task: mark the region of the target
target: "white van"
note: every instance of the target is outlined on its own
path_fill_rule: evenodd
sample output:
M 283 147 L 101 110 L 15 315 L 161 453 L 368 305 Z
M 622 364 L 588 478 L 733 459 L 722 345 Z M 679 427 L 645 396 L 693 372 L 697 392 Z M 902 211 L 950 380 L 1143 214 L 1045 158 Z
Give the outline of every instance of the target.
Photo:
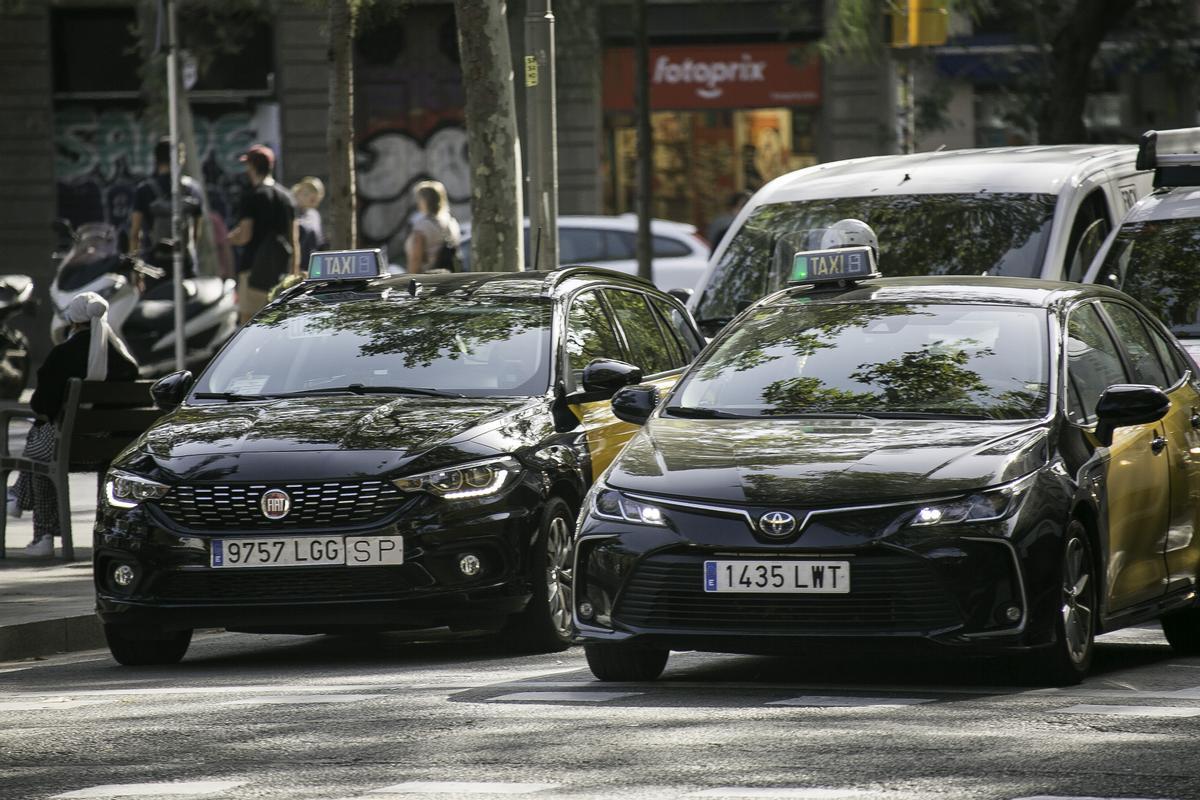
M 688 307 L 708 336 L 749 304 L 783 285 L 797 237 L 828 226 L 843 218 L 859 218 L 873 227 L 880 241 L 880 267 L 888 276 L 953 274 L 1034 277 L 1058 280 L 1080 280 L 1111 229 L 1151 186 L 1152 174 L 1136 169 L 1137 146 L 1083 145 L 981 149 L 864 158 L 823 164 L 790 173 L 771 181 L 752 197 L 713 252 L 707 272 Z

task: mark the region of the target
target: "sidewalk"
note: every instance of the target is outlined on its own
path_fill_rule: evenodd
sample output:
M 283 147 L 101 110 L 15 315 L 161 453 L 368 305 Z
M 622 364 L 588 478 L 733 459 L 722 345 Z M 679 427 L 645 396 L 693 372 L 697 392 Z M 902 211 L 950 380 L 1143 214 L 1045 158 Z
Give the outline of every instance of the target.
M 75 543 L 75 561 L 65 562 L 59 558 L 32 558 L 25 555 L 22 548 L 32 539 L 31 515 L 27 512 L 19 519 L 8 519 L 6 558 L 0 560 L 0 662 L 61 652 L 104 647 L 104 641 L 94 608 L 90 545 L 95 513 L 95 474 L 71 474 L 72 526 Z

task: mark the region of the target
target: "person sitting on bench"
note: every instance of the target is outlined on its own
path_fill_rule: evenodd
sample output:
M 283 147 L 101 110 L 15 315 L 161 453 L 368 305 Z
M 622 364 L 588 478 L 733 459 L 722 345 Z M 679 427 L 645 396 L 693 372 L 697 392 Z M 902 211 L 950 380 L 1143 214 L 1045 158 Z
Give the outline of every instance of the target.
M 69 379 L 80 378 L 91 381 L 132 381 L 138 379 L 138 365 L 108 322 L 108 304 L 99 294 L 88 292 L 75 296 L 64 313 L 71 327 L 66 340 L 52 348 L 37 373 L 37 385 L 29 402 L 38 419 L 29 431 L 23 453 L 26 457 L 47 462 L 53 457 L 57 444 L 56 424 L 62 409 Z M 24 549 L 27 555 L 51 557 L 54 553 L 53 537 L 58 533 L 59 525 L 54 483 L 48 478 L 22 471 L 7 494 L 9 516 L 19 517 L 23 510 L 33 510 L 34 540 Z

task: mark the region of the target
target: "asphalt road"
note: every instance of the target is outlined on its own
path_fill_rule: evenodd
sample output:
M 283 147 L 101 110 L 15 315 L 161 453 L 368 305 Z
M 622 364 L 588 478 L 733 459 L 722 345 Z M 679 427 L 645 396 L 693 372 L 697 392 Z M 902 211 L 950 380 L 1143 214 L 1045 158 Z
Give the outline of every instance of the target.
M 0 798 L 168 797 L 313 799 L 438 797 L 616 798 L 741 797 L 902 800 L 906 798 L 1200 798 L 1200 659 L 1176 659 L 1156 630 L 1144 627 L 1110 637 L 1100 646 L 1093 678 L 1070 691 L 1021 687 L 1007 666 L 894 656 L 840 658 L 821 653 L 785 658 L 675 654 L 662 680 L 649 684 L 601 684 L 592 680 L 579 649 L 553 656 L 511 657 L 490 640 L 415 640 L 392 634 L 359 638 L 211 634 L 198 637 L 184 663 L 176 668 L 120 668 L 99 651 L 0 666 Z

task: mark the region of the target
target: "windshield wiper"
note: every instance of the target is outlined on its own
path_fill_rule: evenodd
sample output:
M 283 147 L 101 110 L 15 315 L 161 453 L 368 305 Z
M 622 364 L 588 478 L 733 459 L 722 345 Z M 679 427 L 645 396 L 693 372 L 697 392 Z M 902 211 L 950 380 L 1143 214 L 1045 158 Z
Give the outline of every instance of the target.
M 744 415 L 707 408 L 681 406 L 668 406 L 664 408 L 664 412 L 672 416 L 691 418 L 711 419 L 722 418 L 748 418 Z
M 777 414 L 769 413 L 762 416 L 774 419 L 786 419 L 790 418 L 811 419 L 879 419 L 880 415 L 875 413 L 857 412 L 819 411 L 784 413 Z
M 951 419 L 974 420 L 989 420 L 993 418 L 983 414 L 946 411 L 899 410 L 895 411 L 884 411 L 872 412 L 873 415 L 879 418 L 894 419 Z
M 272 395 L 256 394 L 244 394 L 229 392 L 197 392 L 192 395 L 194 399 L 214 399 L 225 400 L 230 402 L 253 401 L 267 399 L 271 399 Z
M 290 392 L 280 396 L 294 397 L 305 396 L 313 396 L 337 393 L 348 393 L 360 395 L 371 394 L 404 394 L 436 397 L 465 398 L 462 394 L 429 388 L 419 387 L 379 386 L 354 383 L 346 386 L 336 387 L 328 387 Z

